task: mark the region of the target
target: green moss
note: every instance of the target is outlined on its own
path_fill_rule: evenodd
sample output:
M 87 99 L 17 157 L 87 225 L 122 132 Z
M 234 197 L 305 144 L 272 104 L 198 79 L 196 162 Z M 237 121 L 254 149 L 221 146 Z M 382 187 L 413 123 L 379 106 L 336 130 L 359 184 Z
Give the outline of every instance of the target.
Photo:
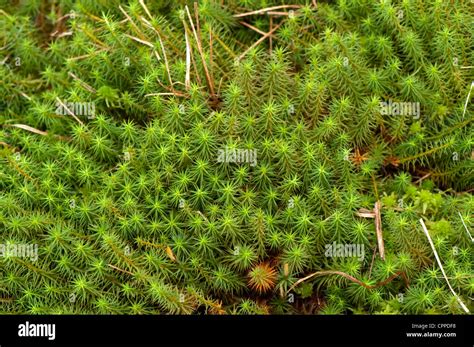
M 126 3 L 83 0 L 54 6 L 31 2 L 12 5 L 2 0 L 2 45 L 0 125 L 0 244 L 37 245 L 38 258 L 0 256 L 1 313 L 42 313 L 155 314 L 196 312 L 246 314 L 303 312 L 306 304 L 322 297 L 319 313 L 463 313 L 442 276 L 418 219 L 424 218 L 453 288 L 466 304 L 473 295 L 471 230 L 473 205 L 472 104 L 466 101 L 473 78 L 473 51 L 472 12 L 467 2 L 417 1 L 386 1 L 344 0 L 318 3 L 318 8 L 300 1 L 301 8 L 281 8 L 288 16 L 274 16 L 271 54 L 268 39 L 249 51 L 245 50 L 262 36 L 233 15 L 275 5 L 276 1 L 203 1 L 198 4 L 199 29 L 191 6 L 192 27 L 182 2 L 160 1 L 143 8 L 139 1 Z M 378 246 L 374 223 L 367 214 L 380 199 L 385 259 L 371 255 Z M 267 14 L 244 16 L 246 22 L 262 31 L 271 30 Z M 296 280 L 321 270 L 341 271 L 358 281 L 334 273 L 313 277 L 296 286 Z M 351 245 L 363 246 L 364 254 L 337 254 Z M 254 286 L 256 279 L 265 278 L 265 292 Z

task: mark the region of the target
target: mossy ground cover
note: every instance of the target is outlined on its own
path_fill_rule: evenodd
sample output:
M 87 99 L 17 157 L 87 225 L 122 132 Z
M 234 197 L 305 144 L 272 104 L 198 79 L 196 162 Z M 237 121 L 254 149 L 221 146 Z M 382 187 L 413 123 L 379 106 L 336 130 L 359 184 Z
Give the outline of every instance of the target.
M 474 285 L 472 224 L 473 196 L 472 82 L 474 78 L 473 6 L 471 1 L 410 0 L 274 1 L 247 0 L 186 2 L 182 1 L 35 1 L 0 1 L 0 76 L 0 309 L 1 313 L 52 314 L 193 314 L 339 314 L 466 313 L 473 310 Z

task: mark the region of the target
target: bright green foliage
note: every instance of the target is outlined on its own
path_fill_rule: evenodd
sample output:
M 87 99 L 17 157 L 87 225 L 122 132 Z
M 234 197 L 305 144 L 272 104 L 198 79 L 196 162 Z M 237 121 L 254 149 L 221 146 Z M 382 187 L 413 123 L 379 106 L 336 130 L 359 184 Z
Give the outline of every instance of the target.
M 288 15 L 275 17 L 271 29 L 267 13 L 238 18 L 236 14 L 281 4 L 276 1 L 201 1 L 198 6 L 199 27 L 192 4 L 185 1 L 150 1 L 145 9 L 138 1 L 89 1 L 40 2 L 30 1 L 15 5 L 0 0 L 1 42 L 0 127 L 0 244 L 38 244 L 38 258 L 0 257 L 0 313 L 190 314 L 199 312 L 245 314 L 294 313 L 321 299 L 321 307 L 309 313 L 463 313 L 446 284 L 418 219 L 424 218 L 453 289 L 472 311 L 473 279 L 472 213 L 473 209 L 472 102 L 466 100 L 474 76 L 473 15 L 470 1 L 415 0 L 407 1 L 342 0 L 331 2 L 290 1 L 294 8 L 281 8 Z M 373 254 L 377 242 L 374 220 L 366 217 L 380 200 L 385 259 Z M 328 245 L 358 244 L 365 251 L 358 257 L 327 256 Z M 386 102 L 419 104 L 420 114 L 398 114 L 384 110 L 381 103 Z M 281 23 L 273 36 L 270 54 L 268 39 L 246 52 L 262 35 L 240 23 L 242 19 L 265 33 Z M 317 271 L 344 272 L 316 276 L 292 289 L 297 280 Z M 69 108 L 58 114 L 58 99 Z M 187 2 L 193 24 L 184 8 Z

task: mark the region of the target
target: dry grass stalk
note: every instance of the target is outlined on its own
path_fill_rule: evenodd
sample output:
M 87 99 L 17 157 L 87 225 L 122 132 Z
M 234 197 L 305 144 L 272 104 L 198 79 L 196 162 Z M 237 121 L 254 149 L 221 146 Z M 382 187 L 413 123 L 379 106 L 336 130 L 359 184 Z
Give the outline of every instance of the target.
M 449 288 L 457 300 L 460 305 L 466 313 L 470 312 L 468 309 L 456 293 L 452 287 L 445 272 L 438 254 L 431 238 L 424 222 L 422 218 L 419 219 L 421 220 L 419 220 L 421 224 L 426 237 L 427 237 L 431 247 L 433 251 L 439 267 L 446 281 Z
M 385 256 L 384 243 L 382 230 L 381 211 L 381 203 L 382 202 L 378 201 L 375 204 L 374 210 L 375 218 L 375 223 L 377 239 L 380 257 L 384 260 L 385 260 Z
M 300 5 L 278 5 L 280 6 L 275 6 L 262 9 L 254 11 L 238 14 L 234 15 L 235 18 L 237 18 L 254 15 L 257 14 L 265 14 L 270 11 L 282 9 L 287 9 L 289 8 L 294 9 L 298 9 L 303 7 Z
M 189 21 L 190 22 L 192 31 L 196 41 L 198 50 L 201 58 L 205 74 L 206 80 L 207 81 L 211 96 L 211 98 L 215 98 L 215 93 L 214 84 L 211 78 L 210 77 L 209 71 L 207 66 L 204 54 L 202 48 L 201 42 L 199 38 L 190 13 L 189 10 L 188 6 L 185 6 L 186 11 Z

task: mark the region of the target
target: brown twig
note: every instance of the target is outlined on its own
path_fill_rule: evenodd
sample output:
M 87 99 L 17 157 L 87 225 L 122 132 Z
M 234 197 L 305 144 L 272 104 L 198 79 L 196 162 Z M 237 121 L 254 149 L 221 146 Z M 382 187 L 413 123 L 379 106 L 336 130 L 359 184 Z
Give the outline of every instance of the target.
M 360 208 L 359 211 L 355 213 L 358 216 L 364 218 L 375 218 L 375 213 L 372 211 L 368 210 L 364 208 Z
M 11 160 L 7 157 L 6 158 L 10 164 L 14 166 L 15 170 L 17 171 L 23 176 L 29 179 L 29 180 L 33 180 L 34 179 L 30 176 L 19 167 L 15 162 Z
M 47 132 L 43 131 L 40 130 L 30 126 L 22 124 L 11 124 L 10 126 L 25 130 L 44 136 L 47 136 L 48 134 Z
M 68 113 L 70 115 L 78 122 L 83 126 L 84 126 L 84 124 L 69 108 L 57 97 L 56 96 L 56 101 L 59 102 L 59 103 Z
M 207 66 L 202 48 L 200 39 L 199 38 L 192 19 L 188 6 L 186 5 L 185 7 L 187 14 L 189 20 L 191 25 L 192 31 L 194 35 L 197 45 L 198 50 L 201 57 L 207 83 L 210 90 L 211 98 L 215 99 L 216 98 L 213 81 L 210 77 L 209 71 Z
M 146 39 L 145 35 L 141 31 L 132 19 L 128 14 L 122 7 L 120 4 L 119 7 L 120 10 L 124 15 L 130 23 L 134 29 L 136 33 L 140 36 L 140 39 L 144 40 Z
M 153 44 L 149 42 L 138 38 L 127 34 L 123 34 L 126 36 L 131 39 L 135 41 L 143 44 L 149 47 L 154 48 Z
M 25 93 L 21 91 L 19 91 L 20 95 L 21 95 L 30 101 L 32 100 L 31 97 L 30 97 Z

